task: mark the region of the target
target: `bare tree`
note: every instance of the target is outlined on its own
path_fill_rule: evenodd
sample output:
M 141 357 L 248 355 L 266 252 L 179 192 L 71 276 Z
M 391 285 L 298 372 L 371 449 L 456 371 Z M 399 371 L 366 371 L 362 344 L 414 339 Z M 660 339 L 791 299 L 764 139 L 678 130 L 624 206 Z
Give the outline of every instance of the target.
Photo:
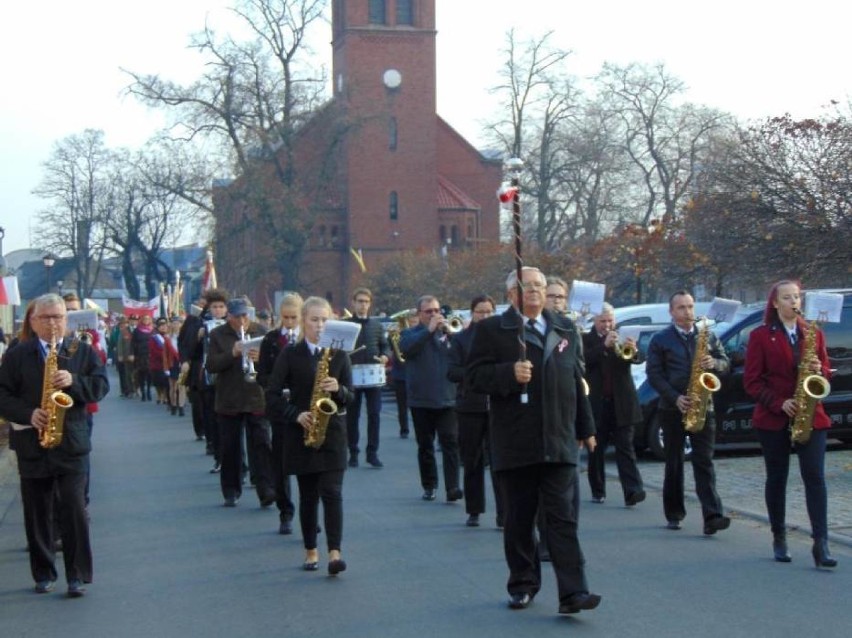
M 246 42 L 217 35 L 209 26 L 194 39 L 192 46 L 207 59 L 207 71 L 193 84 L 184 86 L 156 76 L 130 72 L 133 81 L 127 90 L 148 105 L 173 111 L 176 138 L 188 141 L 205 139 L 218 145 L 228 157 L 236 180 L 226 188 L 230 191 L 217 201 L 217 226 L 216 237 L 221 250 L 236 255 L 250 239 L 263 233 L 264 245 L 268 247 L 268 260 L 276 265 L 281 285 L 297 287 L 299 267 L 311 228 L 310 213 L 303 185 L 299 180 L 294 141 L 299 129 L 318 106 L 326 79 L 305 62 L 309 59 L 306 36 L 311 26 L 323 19 L 324 0 L 241 0 L 233 10 L 252 35 Z M 185 198 L 186 190 L 173 188 L 175 193 Z M 192 199 L 198 205 L 204 205 L 204 198 Z M 210 173 L 208 184 L 212 184 L 214 175 Z
M 662 64 L 650 68 L 636 63 L 623 67 L 606 63 L 597 79 L 607 101 L 610 113 L 620 119 L 623 127 L 624 150 L 638 171 L 644 193 L 640 196 L 643 205 L 633 220 L 647 226 L 655 218 L 668 223 L 676 218 L 679 206 L 683 205 L 714 135 L 730 126 L 730 117 L 715 110 L 690 104 L 679 104 L 680 97 L 685 91 L 685 85 L 667 72 Z
M 74 263 L 78 294 L 83 297 L 90 296 L 98 276 L 104 254 L 107 249 L 101 206 L 109 187 L 109 171 L 114 158 L 114 153 L 105 147 L 103 131 L 88 129 L 82 133 L 69 136 L 56 143 L 50 158 L 43 165 L 45 177 L 33 193 L 51 202 L 39 215 L 38 234 L 41 239 L 41 247 L 63 256 L 70 256 Z

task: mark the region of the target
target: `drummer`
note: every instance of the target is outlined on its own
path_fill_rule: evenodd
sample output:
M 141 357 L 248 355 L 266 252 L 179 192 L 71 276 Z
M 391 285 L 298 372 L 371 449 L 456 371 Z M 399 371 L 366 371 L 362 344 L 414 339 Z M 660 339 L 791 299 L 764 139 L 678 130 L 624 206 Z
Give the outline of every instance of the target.
M 368 288 L 356 288 L 352 295 L 353 314 L 348 320 L 361 326 L 355 350 L 352 354 L 354 395 L 347 406 L 347 425 L 349 456 L 348 467 L 359 467 L 359 423 L 362 401 L 362 397 L 366 399 L 367 421 L 367 435 L 366 462 L 374 468 L 381 468 L 383 465 L 378 456 L 381 403 L 381 393 L 385 378 L 385 367 L 388 361 L 390 352 L 383 325 L 378 319 L 370 317 L 372 294 Z

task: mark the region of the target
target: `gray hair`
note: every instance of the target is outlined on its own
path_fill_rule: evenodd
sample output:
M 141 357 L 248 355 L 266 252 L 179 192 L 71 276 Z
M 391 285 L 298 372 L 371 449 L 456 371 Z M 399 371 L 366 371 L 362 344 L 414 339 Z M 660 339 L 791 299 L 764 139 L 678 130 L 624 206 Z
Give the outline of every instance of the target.
M 558 285 L 562 287 L 567 293 L 569 291 L 569 287 L 566 281 L 560 277 L 553 275 L 548 275 L 546 278 L 546 282 L 547 286 L 554 285 Z
M 600 312 L 595 315 L 595 319 L 605 314 L 614 314 L 614 308 L 611 304 L 607 302 L 603 302 L 601 308 Z
M 509 291 L 513 290 L 517 285 L 518 281 L 517 276 L 517 270 L 513 269 L 508 275 L 506 279 L 506 290 Z M 542 280 L 546 283 L 547 281 L 545 276 L 539 268 L 531 266 L 524 266 L 522 269 L 522 273 L 527 272 L 534 272 L 538 274 L 541 280 Z
M 423 304 L 429 302 L 434 301 L 438 301 L 437 297 L 433 295 L 428 295 L 423 295 L 419 297 L 416 303 L 416 308 L 419 313 Z
M 36 298 L 33 303 L 34 312 L 38 309 L 49 306 L 60 305 L 65 309 L 65 301 L 61 296 L 55 293 L 46 293 Z

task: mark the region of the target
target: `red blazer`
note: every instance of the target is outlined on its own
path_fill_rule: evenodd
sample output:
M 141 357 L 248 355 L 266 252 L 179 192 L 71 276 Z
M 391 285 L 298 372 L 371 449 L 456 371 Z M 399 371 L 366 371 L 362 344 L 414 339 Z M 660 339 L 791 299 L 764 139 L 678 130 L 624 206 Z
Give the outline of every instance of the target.
M 794 396 L 798 372 L 793 353 L 785 328 L 777 325 L 761 325 L 750 333 L 746 355 L 743 381 L 745 390 L 756 402 L 752 418 L 753 428 L 769 430 L 780 430 L 788 426 L 789 418 L 781 409 L 783 402 Z M 823 332 L 818 330 L 816 337 L 816 351 L 822 367 L 822 374 L 826 379 L 830 378 L 830 370 Z M 826 429 L 830 427 L 830 419 L 825 412 L 822 403 L 818 401 L 815 411 L 813 428 L 818 429 Z M 801 348 L 803 342 L 803 336 L 799 328 L 798 341 Z

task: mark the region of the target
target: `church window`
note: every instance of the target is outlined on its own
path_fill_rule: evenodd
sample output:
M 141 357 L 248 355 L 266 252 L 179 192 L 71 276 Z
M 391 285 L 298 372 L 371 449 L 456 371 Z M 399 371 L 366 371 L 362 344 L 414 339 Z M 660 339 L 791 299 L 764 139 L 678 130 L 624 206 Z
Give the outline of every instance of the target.
M 413 0 L 396 0 L 396 25 L 404 25 L 413 26 Z
M 396 117 L 391 117 L 389 123 L 389 150 L 393 151 L 397 150 L 398 138 L 398 126 Z
M 379 24 L 383 25 L 387 23 L 386 18 L 386 0 L 369 0 L 369 24 Z
M 398 193 L 395 191 L 391 191 L 389 198 L 389 213 L 390 219 L 395 221 L 398 220 L 398 210 L 399 206 L 398 197 Z

